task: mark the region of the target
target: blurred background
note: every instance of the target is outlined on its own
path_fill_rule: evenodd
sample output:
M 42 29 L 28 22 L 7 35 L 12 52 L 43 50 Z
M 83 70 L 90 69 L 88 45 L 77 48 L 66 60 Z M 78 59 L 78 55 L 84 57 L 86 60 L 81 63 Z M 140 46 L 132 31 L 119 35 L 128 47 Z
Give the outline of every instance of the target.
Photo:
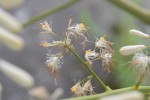
M 149 34 L 150 30 L 149 25 L 138 19 L 130 13 L 123 10 L 118 7 L 112 3 L 105 0 L 80 0 L 80 1 L 71 6 L 59 11 L 36 22 L 32 24 L 21 30 L 21 32 L 14 32 L 23 39 L 25 43 L 23 49 L 18 51 L 11 50 L 7 46 L 2 43 L 0 45 L 0 57 L 11 63 L 18 66 L 31 74 L 34 78 L 35 84 L 34 86 L 45 86 L 51 94 L 58 87 L 63 89 L 64 93 L 60 98 L 68 98 L 72 96 L 70 89 L 75 83 L 89 75 L 89 73 L 79 61 L 71 54 L 66 55 L 64 58 L 64 63 L 61 70 L 60 77 L 57 81 L 57 86 L 53 77 L 48 73 L 45 62 L 46 62 L 46 55 L 48 52 L 48 50 L 39 46 L 40 42 L 39 35 L 40 30 L 38 26 L 39 22 L 47 20 L 52 22 L 53 31 L 61 36 L 65 32 L 68 22 L 70 14 L 73 16 L 73 23 L 78 23 L 84 21 L 89 28 L 90 41 L 95 41 L 95 38 L 98 38 L 103 35 L 107 34 L 108 40 L 114 43 L 113 48 L 115 51 L 115 59 L 114 57 L 115 65 L 115 69 L 112 73 L 108 74 L 103 71 L 100 62 L 96 62 L 94 65 L 93 70 L 101 77 L 103 81 L 113 89 L 130 86 L 134 84 L 136 79 L 130 67 L 132 66 L 121 66 L 121 64 L 125 64 L 133 58 L 129 57 L 122 57 L 118 52 L 119 48 L 125 45 L 132 44 L 149 44 L 147 40 L 143 40 L 136 37 L 130 36 L 128 31 L 131 29 L 137 29 L 146 33 Z M 24 23 L 33 17 L 44 12 L 59 6 L 70 0 L 21 0 L 20 4 L 13 7 L 2 5 L 3 1 L 13 2 L 13 0 L 0 0 L 0 7 L 9 13 L 17 19 L 22 23 Z M 2 100 L 29 100 L 28 89 L 23 88 L 15 83 L 2 73 L 0 71 L 0 81 L 2 85 L 3 89 L 2 94 Z M 150 0 L 129 0 L 134 2 L 144 8 L 150 9 Z M 76 42 L 75 47 L 76 52 L 84 59 L 85 52 L 80 44 Z M 91 84 L 95 87 L 94 89 L 96 93 L 104 92 L 103 90 L 94 79 Z M 94 48 L 93 44 L 89 44 L 86 46 L 86 50 Z M 145 82 L 142 84 L 147 84 L 150 82 Z

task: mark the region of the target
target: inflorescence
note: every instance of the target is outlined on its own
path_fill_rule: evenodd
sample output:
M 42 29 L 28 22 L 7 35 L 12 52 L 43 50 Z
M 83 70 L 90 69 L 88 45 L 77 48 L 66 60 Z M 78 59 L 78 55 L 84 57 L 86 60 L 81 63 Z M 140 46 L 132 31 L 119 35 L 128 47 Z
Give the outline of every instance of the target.
M 63 62 L 63 58 L 66 53 L 70 51 L 86 66 L 90 66 L 90 68 L 88 68 L 92 75 L 78 82 L 71 88 L 71 92 L 76 96 L 83 96 L 88 95 L 95 94 L 93 88 L 91 84 L 91 80 L 93 76 L 98 80 L 103 87 L 107 90 L 107 87 L 102 83 L 100 79 L 97 79 L 97 77 L 93 71 L 91 71 L 92 66 L 95 61 L 101 61 L 103 70 L 109 73 L 114 69 L 114 50 L 110 46 L 114 44 L 111 42 L 106 40 L 106 35 L 102 36 L 94 42 L 90 41 L 89 40 L 88 29 L 84 22 L 79 23 L 75 24 L 72 25 L 72 17 L 71 15 L 65 34 L 65 38 L 63 39 L 58 36 L 59 35 L 52 31 L 52 22 L 48 23 L 47 21 L 42 22 L 39 24 L 42 30 L 42 34 L 43 34 L 49 37 L 48 35 L 52 35 L 57 39 L 53 40 L 51 39 L 47 41 L 48 40 L 42 40 L 40 45 L 45 48 L 48 48 L 49 52 L 47 55 L 47 59 L 46 63 L 50 74 L 57 78 L 61 69 Z M 141 76 L 138 82 L 135 87 L 138 88 L 144 75 L 149 72 L 150 59 L 148 55 L 141 50 L 148 48 L 150 46 L 140 45 L 128 45 L 130 46 L 125 46 L 123 47 L 119 50 L 121 55 L 130 55 L 134 54 L 131 64 L 134 66 L 138 74 L 142 75 Z M 85 48 L 87 43 L 90 42 L 94 43 L 94 47 L 95 48 L 86 50 L 85 55 L 85 61 L 80 58 L 79 57 L 75 52 L 74 42 L 80 38 L 82 41 L 80 42 L 84 50 Z M 132 29 L 132 30 L 128 31 L 133 35 L 144 38 L 149 38 L 150 36 L 144 33 L 137 30 Z M 57 53 L 53 54 L 51 53 L 51 49 L 55 48 L 59 48 Z

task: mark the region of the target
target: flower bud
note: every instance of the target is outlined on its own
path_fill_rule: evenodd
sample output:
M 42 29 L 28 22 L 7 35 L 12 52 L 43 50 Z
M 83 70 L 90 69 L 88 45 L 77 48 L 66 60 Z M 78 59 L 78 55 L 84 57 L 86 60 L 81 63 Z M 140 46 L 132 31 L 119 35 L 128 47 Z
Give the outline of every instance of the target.
M 144 38 L 149 38 L 150 36 L 149 35 L 137 30 L 133 29 L 129 31 L 130 33 L 131 34 L 132 34 L 139 37 Z
M 119 51 L 121 55 L 130 55 L 138 51 L 145 49 L 147 46 L 143 45 L 129 45 L 131 46 L 126 46 L 122 47 Z
M 0 7 L 0 24 L 3 26 L 7 29 L 13 32 L 20 32 L 22 29 L 22 24 L 14 17 L 2 9 Z
M 15 65 L 12 64 L 4 60 L 0 59 L 0 71 L 1 71 L 8 77 L 16 83 L 21 86 L 25 88 L 31 88 L 34 84 L 34 79 L 33 78 L 29 73 Z
M 12 33 L 1 27 L 0 28 L 0 42 L 4 43 L 6 45 L 11 49 L 13 50 L 17 50 L 17 51 L 22 49 L 24 46 L 24 40 L 20 37 Z

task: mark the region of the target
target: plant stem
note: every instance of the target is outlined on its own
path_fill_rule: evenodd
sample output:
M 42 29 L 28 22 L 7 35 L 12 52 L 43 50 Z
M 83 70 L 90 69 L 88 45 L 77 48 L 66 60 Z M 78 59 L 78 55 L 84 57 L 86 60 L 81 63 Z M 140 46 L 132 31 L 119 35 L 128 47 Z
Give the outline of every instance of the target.
M 143 79 L 144 79 L 145 73 L 143 72 L 139 79 L 140 80 L 136 83 L 135 88 L 136 89 L 138 89 Z
M 100 98 L 104 97 L 104 96 L 116 94 L 129 91 L 135 90 L 135 88 L 133 87 L 128 87 L 126 88 L 118 89 L 109 91 L 104 93 L 93 95 L 89 96 L 85 96 L 76 98 L 62 99 L 65 100 L 100 100 Z M 142 92 L 142 91 L 147 92 L 149 92 L 150 90 L 150 86 L 141 86 L 137 89 Z
M 103 82 L 95 73 L 90 66 L 83 61 L 81 57 L 80 59 L 80 56 L 75 53 L 73 49 L 66 45 L 66 46 L 70 52 L 72 52 L 82 63 L 90 72 L 93 76 L 103 88 L 105 91 L 109 91 L 110 90 Z
M 47 16 L 55 13 L 68 7 L 71 6 L 76 3 L 80 1 L 81 0 L 69 0 L 69 1 L 61 5 L 60 6 L 49 10 L 34 17 L 29 20 L 23 24 L 23 27 L 26 27 L 39 20 Z
M 150 11 L 141 7 L 133 2 L 128 0 L 106 0 L 116 5 L 126 11 L 132 14 L 136 17 L 143 21 L 144 22 L 148 24 L 150 24 Z

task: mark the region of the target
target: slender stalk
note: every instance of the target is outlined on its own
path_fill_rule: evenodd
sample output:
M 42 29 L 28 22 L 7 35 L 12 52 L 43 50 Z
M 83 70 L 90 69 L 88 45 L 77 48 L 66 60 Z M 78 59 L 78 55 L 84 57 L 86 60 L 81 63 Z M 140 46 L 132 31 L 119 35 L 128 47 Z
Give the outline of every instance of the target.
M 93 95 L 89 96 L 85 96 L 76 98 L 62 99 L 65 100 L 100 100 L 100 98 L 104 97 L 104 96 L 116 94 L 129 91 L 135 90 L 136 89 L 132 87 L 128 87 L 126 88 L 118 89 L 109 91 L 104 93 Z M 150 86 L 141 86 L 136 90 L 143 92 L 144 91 L 145 92 L 149 92 L 150 90 Z
M 76 3 L 80 1 L 81 0 L 69 0 L 69 1 L 61 5 L 60 6 L 49 10 L 34 17 L 29 20 L 23 24 L 23 27 L 26 27 L 39 20 L 47 16 L 55 13 L 66 8 L 71 6 Z
M 138 89 L 143 79 L 144 79 L 145 73 L 142 73 L 142 74 L 139 79 L 135 86 L 135 89 Z
M 149 20 L 150 16 L 150 11 L 141 7 L 133 2 L 128 0 L 106 0 L 112 3 L 126 11 L 130 13 L 144 22 L 148 24 L 150 24 L 150 18 Z
M 93 76 L 103 88 L 105 91 L 109 91 L 110 90 L 103 82 L 95 73 L 90 66 L 83 61 L 81 57 L 80 59 L 80 56 L 75 53 L 73 49 L 66 45 L 66 46 L 70 52 L 72 52 L 82 63 L 90 72 Z

